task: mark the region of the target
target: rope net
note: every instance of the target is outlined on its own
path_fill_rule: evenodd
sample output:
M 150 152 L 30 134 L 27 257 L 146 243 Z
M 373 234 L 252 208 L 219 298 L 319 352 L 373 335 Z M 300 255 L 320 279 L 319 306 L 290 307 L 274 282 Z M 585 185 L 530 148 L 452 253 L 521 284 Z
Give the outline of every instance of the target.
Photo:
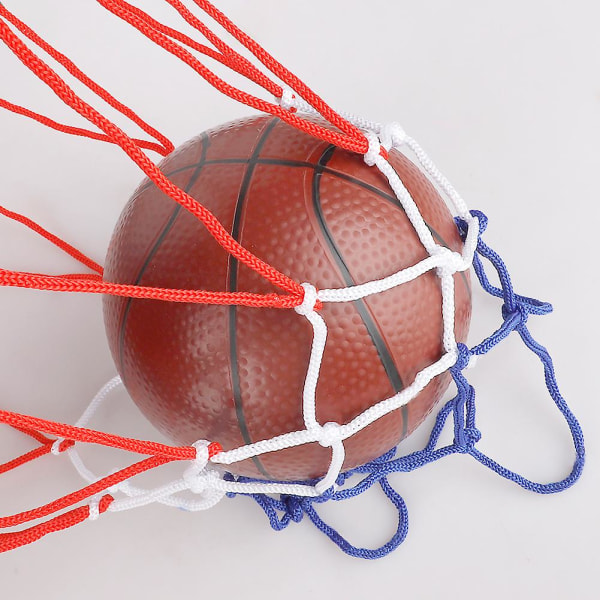
M 78 69 L 76 65 L 0 4 L 0 39 L 29 70 L 45 83 L 59 98 L 96 128 L 89 130 L 62 124 L 0 98 L 1 107 L 64 133 L 116 144 L 137 164 L 154 185 L 195 216 L 224 250 L 268 281 L 277 291 L 268 294 L 155 288 L 106 282 L 101 265 L 30 219 L 0 206 L 2 215 L 22 223 L 80 262 L 91 272 L 49 275 L 0 269 L 0 285 L 44 290 L 105 294 L 162 301 L 292 309 L 312 327 L 312 344 L 302 398 L 304 429 L 224 451 L 216 439 L 179 447 L 110 435 L 87 427 L 97 408 L 122 382 L 117 376 L 102 388 L 74 427 L 0 409 L 0 421 L 35 439 L 39 447 L 1 466 L 1 474 L 48 454 L 67 455 L 86 483 L 84 487 L 44 506 L 0 519 L 0 527 L 12 530 L 0 535 L 0 551 L 13 549 L 89 519 L 97 519 L 102 513 L 125 510 L 156 502 L 190 511 L 205 510 L 227 496 L 250 495 L 265 512 L 273 529 L 280 530 L 306 516 L 347 554 L 364 558 L 377 558 L 390 552 L 404 540 L 409 523 L 405 503 L 388 481 L 390 473 L 407 472 L 454 453 L 465 453 L 526 489 L 541 493 L 559 492 L 573 484 L 580 475 L 585 460 L 582 430 L 560 393 L 549 353 L 531 335 L 527 327 L 528 315 L 544 315 L 552 310 L 549 304 L 515 293 L 503 259 L 481 239 L 488 220 L 480 211 L 472 211 L 415 140 L 396 123 L 381 124 L 336 111 L 207 1 L 193 0 L 195 12 L 178 0 L 165 0 L 210 46 L 163 24 L 125 0 L 98 0 L 99 4 L 184 63 L 224 95 L 264 113 L 268 113 L 313 136 L 363 156 L 366 164 L 384 174 L 426 251 L 427 258 L 384 278 L 344 288 L 318 289 L 309 282 L 297 282 L 267 264 L 235 240 L 214 215 L 166 177 L 144 151 L 166 156 L 175 148 L 167 138 Z M 327 339 L 327 324 L 319 312 L 324 304 L 353 302 L 413 281 L 429 272 L 438 276 L 442 295 L 443 351 L 441 358 L 423 369 L 405 389 L 373 405 L 347 423 L 319 423 L 316 413 L 316 390 Z M 572 472 L 563 480 L 549 484 L 535 483 L 501 466 L 475 447 L 481 436 L 475 421 L 475 392 L 463 373 L 477 356 L 487 353 L 512 332 L 517 332 L 526 347 L 541 359 L 547 391 L 570 428 L 576 456 Z M 428 442 L 422 450 L 400 457 L 394 449 L 365 465 L 342 473 L 346 440 L 380 418 L 408 404 L 434 377 L 450 371 L 458 392 L 439 411 Z M 315 505 L 330 500 L 344 500 L 365 491 L 377 483 L 398 511 L 398 528 L 387 544 L 375 550 L 355 547 L 319 518 Z M 425 173 L 444 192 L 464 244 L 460 254 L 440 244 L 434 238 L 412 197 L 387 158 L 391 149 L 412 153 Z M 332 451 L 328 472 L 318 480 L 291 482 L 257 480 L 228 473 L 227 466 L 265 453 L 316 442 Z M 502 323 L 490 336 L 471 348 L 457 342 L 454 331 L 455 311 L 454 274 L 472 267 L 484 291 L 502 300 Z M 95 94 L 142 129 L 152 140 L 134 139 L 79 96 L 24 40 L 46 53 Z M 105 477 L 90 472 L 76 449 L 83 443 L 104 445 L 147 457 Z M 134 476 L 176 460 L 186 464 L 181 477 L 154 489 L 143 489 L 130 483 Z M 271 102 L 232 86 L 213 72 L 198 55 L 240 74 L 275 98 Z M 204 23 L 212 19 L 257 60 L 255 64 L 222 40 Z M 451 417 L 455 436 L 451 445 L 439 446 L 441 431 Z M 501 287 L 490 284 L 482 258 L 497 272 Z M 19 531 L 14 528 L 46 518 L 50 519 Z M 328 127 L 310 119 L 316 115 L 327 121 Z M 347 481 L 356 474 L 360 482 L 348 486 Z

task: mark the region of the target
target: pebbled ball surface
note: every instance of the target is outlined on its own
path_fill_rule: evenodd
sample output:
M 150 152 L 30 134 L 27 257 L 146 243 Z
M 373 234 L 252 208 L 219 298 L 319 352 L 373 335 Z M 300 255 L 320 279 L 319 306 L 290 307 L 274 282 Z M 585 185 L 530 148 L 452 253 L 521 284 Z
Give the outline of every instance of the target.
M 342 287 L 386 276 L 426 258 L 426 252 L 382 174 L 364 164 L 362 157 L 328 145 L 271 117 L 261 116 L 228 123 L 190 140 L 159 165 L 168 178 L 203 204 L 248 250 L 299 282 L 309 281 L 319 288 Z M 196 305 L 106 296 L 104 300 L 105 326 L 115 364 L 130 394 L 147 418 L 176 443 L 189 444 L 201 438 L 220 442 L 226 450 L 303 428 L 302 391 L 313 333 L 307 321 L 292 310 Z M 409 283 L 354 303 L 326 304 L 321 313 L 328 326 L 328 337 L 317 394 L 318 421 L 346 423 L 369 407 L 408 386 L 420 370 L 439 359 L 442 352 L 441 294 L 438 277 L 430 272 Z M 179 289 L 238 290 L 266 293 L 274 291 L 272 285 L 225 253 L 196 219 L 146 180 L 128 201 L 114 232 L 106 259 L 105 278 L 113 282 Z M 414 400 L 346 440 L 345 470 L 370 461 L 399 443 L 419 425 L 441 397 L 450 380 L 446 372 L 431 382 Z M 232 472 L 253 477 L 282 480 L 307 479 L 323 475 L 329 465 L 330 451 L 315 443 L 264 455 L 230 466 Z M 419 207 L 437 242 L 459 252 L 463 246 L 452 217 L 436 190 L 414 164 L 393 150 L 389 159 Z M 455 274 L 456 314 L 455 336 L 462 342 L 466 339 L 471 311 L 469 273 Z

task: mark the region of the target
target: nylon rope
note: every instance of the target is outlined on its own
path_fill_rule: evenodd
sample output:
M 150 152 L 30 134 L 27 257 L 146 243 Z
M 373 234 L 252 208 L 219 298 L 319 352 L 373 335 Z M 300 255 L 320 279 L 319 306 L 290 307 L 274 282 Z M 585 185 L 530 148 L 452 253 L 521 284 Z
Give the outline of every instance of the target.
M 119 284 L 103 280 L 101 265 L 25 216 L 1 207 L 0 214 L 27 226 L 95 273 L 52 275 L 0 270 L 0 285 L 70 292 L 97 293 L 175 301 L 293 309 L 312 326 L 313 337 L 303 396 L 304 429 L 224 451 L 218 443 L 201 440 L 190 446 L 178 447 L 108 434 L 87 427 L 98 407 L 121 383 L 117 377 L 103 387 L 74 426 L 0 409 L 0 421 L 31 437 L 40 446 L 0 466 L 2 474 L 47 455 L 67 455 L 87 485 L 43 506 L 0 518 L 0 528 L 13 528 L 41 519 L 50 519 L 24 529 L 0 534 L 0 551 L 11 550 L 110 511 L 127 510 L 155 502 L 192 511 L 208 509 L 226 496 L 242 495 L 253 498 L 266 514 L 273 529 L 279 530 L 306 517 L 348 555 L 370 559 L 386 555 L 406 539 L 408 515 L 404 501 L 387 480 L 391 473 L 408 472 L 454 453 L 468 454 L 503 477 L 537 493 L 554 493 L 574 484 L 581 472 L 586 454 L 580 426 L 559 391 L 550 354 L 531 335 L 526 325 L 528 315 L 546 315 L 552 308 L 546 303 L 515 293 L 503 260 L 480 238 L 488 222 L 481 212 L 469 211 L 461 197 L 414 139 L 396 123 L 384 125 L 333 110 L 327 103 L 206 0 L 193 0 L 195 6 L 219 25 L 283 85 L 274 80 L 219 37 L 179 0 L 164 0 L 215 49 L 163 24 L 125 0 L 97 0 L 99 4 L 194 70 L 221 93 L 258 110 L 275 115 L 298 129 L 348 150 L 362 154 L 366 163 L 380 171 L 387 179 L 429 256 L 419 263 L 379 280 L 341 289 L 318 290 L 308 282 L 298 284 L 238 244 L 212 214 L 166 178 L 142 150 L 153 150 L 164 156 L 174 148 L 170 141 L 83 73 L 69 58 L 59 52 L 0 4 L 0 40 L 66 104 L 98 128 L 98 132 L 61 124 L 3 99 L 0 106 L 65 133 L 116 144 L 140 167 L 155 185 L 198 218 L 223 249 L 286 293 L 214 292 L 202 290 L 172 290 Z M 318 311 L 324 302 L 353 302 L 410 281 L 432 271 L 439 277 L 442 296 L 443 352 L 441 358 L 421 371 L 403 391 L 378 402 L 346 424 L 319 423 L 316 417 L 316 390 L 327 337 L 327 325 Z M 548 393 L 569 426 L 576 456 L 571 473 L 560 481 L 547 484 L 533 482 L 497 463 L 475 447 L 481 436 L 475 420 L 475 392 L 463 373 L 478 356 L 487 353 L 514 331 L 542 363 Z M 396 458 L 395 449 L 367 464 L 343 474 L 344 441 L 374 421 L 408 403 L 436 376 L 449 370 L 457 388 L 456 396 L 440 409 L 427 444 L 422 450 Z M 343 500 L 367 491 L 377 483 L 398 513 L 398 526 L 388 542 L 376 549 L 357 548 L 321 519 L 315 507 L 321 502 Z M 409 192 L 388 162 L 388 150 L 410 149 L 426 173 L 440 186 L 455 211 L 464 246 L 461 254 L 437 245 Z M 322 479 L 302 482 L 267 482 L 229 475 L 219 467 L 276 450 L 316 442 L 331 449 L 330 468 Z M 472 266 L 484 291 L 503 300 L 502 322 L 497 330 L 471 349 L 454 338 L 454 275 Z M 97 95 L 157 141 L 153 142 L 132 138 L 80 97 L 12 31 L 9 24 Z M 87 469 L 76 448 L 81 443 L 96 444 L 146 456 L 127 467 L 101 477 Z M 181 477 L 151 490 L 136 487 L 129 481 L 137 475 L 175 461 L 183 461 L 187 465 Z M 232 86 L 201 62 L 193 51 L 224 66 L 276 97 L 274 103 Z M 453 416 L 454 441 L 438 448 L 439 437 L 449 417 Z M 500 287 L 491 286 L 480 258 L 488 260 L 499 276 Z M 326 119 L 328 126 L 308 120 L 316 114 Z M 352 474 L 363 477 L 356 485 L 346 486 Z M 192 492 L 193 500 L 180 493 Z

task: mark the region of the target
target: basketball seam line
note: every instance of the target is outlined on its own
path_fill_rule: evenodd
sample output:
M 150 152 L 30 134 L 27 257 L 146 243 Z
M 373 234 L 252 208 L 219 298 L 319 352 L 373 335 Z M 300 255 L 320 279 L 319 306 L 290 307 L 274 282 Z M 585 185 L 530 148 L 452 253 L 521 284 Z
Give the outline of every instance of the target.
M 238 346 L 236 325 L 237 309 L 236 305 L 231 305 L 228 310 L 229 320 L 229 329 L 231 380 L 233 397 L 239 429 L 245 444 L 252 444 L 253 442 L 245 416 L 242 398 L 237 351 Z M 243 227 L 241 220 L 243 209 L 256 167 L 258 163 L 257 159 L 269 136 L 279 120 L 275 117 L 267 121 L 262 132 L 248 160 L 244 161 L 247 166 L 241 182 L 235 207 L 231 234 L 232 238 L 241 243 L 241 235 Z M 230 292 L 237 291 L 239 261 L 234 257 L 229 255 L 228 288 Z M 273 479 L 258 456 L 253 456 L 252 460 L 259 472 L 268 479 Z
M 340 271 L 344 283 L 348 286 L 352 286 L 356 284 L 327 224 L 325 217 L 322 211 L 320 188 L 321 179 L 327 163 L 333 156 L 337 146 L 329 145 L 322 154 L 315 166 L 312 184 L 312 191 L 313 209 L 324 239 L 330 252 Z M 364 299 L 360 299 L 353 302 L 360 317 L 375 348 L 393 391 L 397 393 L 405 388 L 393 358 L 374 317 L 371 315 Z M 402 426 L 401 439 L 405 437 L 407 430 L 407 407 L 403 406 L 401 411 L 402 415 Z
M 163 227 L 148 254 L 136 277 L 134 285 L 138 285 L 154 257 L 171 229 L 183 207 L 176 204 L 167 222 Z M 119 354 L 119 364 L 122 378 L 124 383 L 127 379 L 125 371 L 124 354 L 124 340 L 127 321 L 133 304 L 133 298 L 127 298 L 125 308 L 122 315 L 119 330 L 119 340 L 118 344 Z M 202 147 L 201 159 L 195 166 L 195 170 L 192 174 L 185 188 L 186 192 L 190 191 L 197 180 L 204 165 L 203 159 L 206 157 L 210 141 L 206 133 L 201 135 Z

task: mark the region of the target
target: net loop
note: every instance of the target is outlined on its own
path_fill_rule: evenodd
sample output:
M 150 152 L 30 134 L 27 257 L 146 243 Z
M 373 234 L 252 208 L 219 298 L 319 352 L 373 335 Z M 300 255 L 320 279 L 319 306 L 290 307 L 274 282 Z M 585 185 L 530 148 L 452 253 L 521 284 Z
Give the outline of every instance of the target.
M 341 474 L 336 481 L 337 486 L 343 486 L 346 480 L 358 472 L 364 472 L 370 469 L 375 470 L 375 474 L 365 478 L 354 486 L 338 491 L 332 487 L 316 498 L 282 495 L 278 498 L 262 494 L 255 494 L 251 496 L 265 513 L 272 528 L 276 531 L 282 531 L 291 523 L 300 523 L 306 515 L 315 527 L 325 535 L 345 553 L 354 557 L 366 559 L 375 559 L 383 557 L 397 548 L 404 540 L 408 532 L 408 513 L 406 504 L 402 497 L 390 484 L 385 474 L 378 468 L 393 456 L 394 449 L 361 468 Z M 376 484 L 379 485 L 387 498 L 398 513 L 398 522 L 396 530 L 389 540 L 380 547 L 373 549 L 356 546 L 351 543 L 334 528 L 325 522 L 317 512 L 315 505 L 330 501 L 342 501 L 363 493 Z M 234 497 L 235 493 L 228 496 Z
M 330 488 L 321 497 L 291 500 L 283 496 L 278 500 L 261 494 L 252 496 L 266 514 L 272 527 L 279 531 L 298 519 L 299 509 L 309 516 L 312 523 L 346 553 L 352 556 L 364 558 L 378 558 L 390 552 L 404 540 L 408 525 L 408 516 L 405 502 L 389 483 L 388 477 L 395 473 L 407 473 L 453 454 L 469 455 L 501 476 L 530 491 L 545 494 L 560 492 L 574 484 L 580 476 L 585 462 L 585 446 L 581 427 L 560 393 L 550 355 L 530 334 L 525 322 L 504 311 L 502 325 L 482 342 L 470 348 L 462 343 L 457 344 L 455 364 L 449 369 L 456 386 L 456 395 L 442 406 L 437 415 L 427 443 L 423 449 L 397 458 L 395 448 L 372 462 L 341 474 L 337 479 L 335 488 L 341 488 L 351 476 L 364 475 L 363 479 L 349 488 L 336 489 Z M 503 466 L 480 451 L 476 446 L 483 436 L 476 424 L 475 390 L 464 374 L 478 355 L 486 354 L 513 331 L 517 331 L 526 347 L 538 357 L 543 365 L 547 391 L 564 418 L 570 430 L 575 454 L 572 470 L 565 478 L 551 483 L 534 482 Z M 377 482 L 398 511 L 399 518 L 397 531 L 391 540 L 379 549 L 370 550 L 353 546 L 334 529 L 321 520 L 314 508 L 314 504 L 330 500 L 343 500 L 365 492 Z M 479 211 L 473 211 L 473 216 L 478 219 L 480 232 L 477 239 L 476 274 L 485 291 L 494 296 L 509 300 L 519 314 L 543 315 L 550 313 L 551 307 L 548 303 L 515 293 L 504 261 L 480 238 L 487 225 L 487 217 Z M 502 288 L 491 287 L 481 259 L 486 258 L 498 273 Z M 453 443 L 439 447 L 440 438 L 451 416 L 454 434 Z M 464 222 L 458 226 L 465 235 Z M 278 511 L 284 515 L 278 517 Z
M 304 293 L 302 303 L 295 307 L 294 310 L 299 314 L 303 316 L 307 316 L 312 313 L 321 306 L 320 302 L 318 299 L 318 290 L 311 284 L 306 282 L 301 284 L 302 288 L 304 289 Z
M 316 419 L 310 390 L 308 410 L 304 410 L 308 425 L 306 441 L 313 440 L 332 448 L 332 461 L 327 475 L 318 481 L 285 484 L 227 475 L 221 478 L 214 469 L 208 469 L 206 457 L 207 442 L 199 442 L 186 452 L 186 459 L 192 462 L 180 484 L 175 482 L 152 491 L 137 490 L 122 478 L 108 488 L 112 493 L 125 492 L 130 498 L 112 502 L 109 510 L 123 510 L 157 501 L 184 508 L 190 507 L 175 497 L 176 492 L 186 489 L 201 495 L 202 500 L 189 509 L 200 510 L 212 506 L 224 496 L 249 495 L 260 505 L 274 529 L 281 530 L 292 522 L 299 522 L 306 513 L 311 522 L 348 555 L 364 558 L 378 558 L 390 552 L 405 539 L 408 525 L 407 508 L 401 496 L 391 485 L 388 478 L 393 473 L 409 472 L 452 454 L 470 455 L 495 472 L 525 488 L 538 493 L 554 493 L 572 485 L 581 474 L 585 453 L 581 429 L 558 391 L 551 360 L 546 350 L 532 338 L 524 322 L 505 310 L 501 326 L 479 344 L 469 348 L 463 343 L 457 344 L 452 353 L 454 363 L 448 368 L 456 385 L 456 395 L 440 409 L 426 445 L 423 449 L 404 456 L 395 457 L 395 449 L 365 465 L 342 474 L 344 427 L 334 423 L 319 424 Z M 476 425 L 475 391 L 463 373 L 472 363 L 473 357 L 487 353 L 513 331 L 517 331 L 527 347 L 539 357 L 543 364 L 547 388 L 571 429 L 576 456 L 572 471 L 565 479 L 549 484 L 533 482 L 501 465 L 476 448 L 482 434 Z M 381 547 L 373 550 L 355 546 L 322 520 L 315 507 L 326 501 L 341 501 L 363 493 L 377 483 L 398 511 L 398 527 L 391 539 Z M 485 290 L 513 306 L 518 314 L 548 314 L 550 304 L 515 293 L 506 267 L 499 255 L 486 245 L 479 234 L 476 241 L 475 272 Z M 497 272 L 501 283 L 500 289 L 490 286 L 481 258 L 486 258 Z M 453 442 L 445 446 L 439 446 L 440 437 L 451 416 L 454 433 Z M 315 303 L 314 297 L 320 293 L 307 283 L 304 288 L 308 306 Z M 484 230 L 487 221 L 484 214 L 474 212 L 473 216 Z M 323 320 L 313 311 L 307 309 L 307 319 L 316 319 L 315 324 Z M 361 480 L 350 487 L 345 486 L 353 475 L 363 476 Z M 467 237 L 466 223 L 459 223 L 463 235 Z M 32 426 L 44 424 L 36 420 L 27 423 Z M 224 462 L 214 450 L 216 462 Z M 320 356 L 322 346 L 318 345 L 316 357 Z M 83 438 L 76 429 L 74 437 Z M 272 496 L 282 490 L 279 498 Z M 48 427 L 53 433 L 57 433 L 55 428 Z M 87 419 L 93 411 L 87 410 Z M 313 384 L 317 381 L 318 369 Z

